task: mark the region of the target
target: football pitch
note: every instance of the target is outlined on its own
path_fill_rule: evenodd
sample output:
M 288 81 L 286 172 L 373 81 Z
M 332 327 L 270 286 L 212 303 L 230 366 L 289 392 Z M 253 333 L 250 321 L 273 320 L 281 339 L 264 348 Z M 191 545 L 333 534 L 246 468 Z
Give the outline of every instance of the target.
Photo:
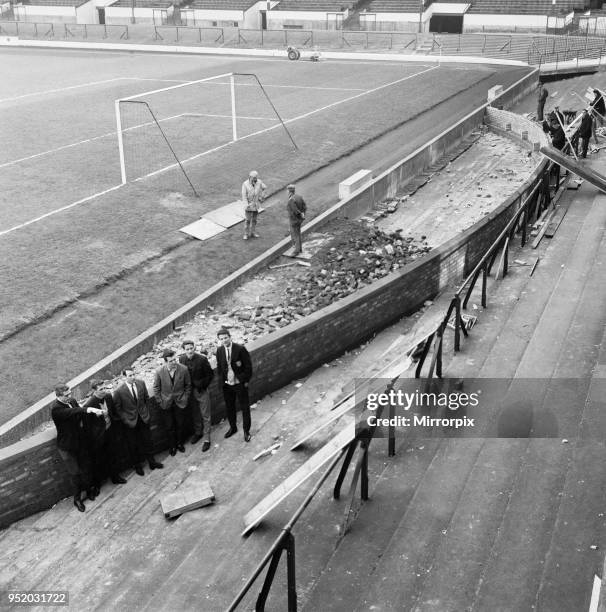
M 0 85 L 3 147 L 0 153 L 0 250 L 2 294 L 8 297 L 0 304 L 0 340 L 14 339 L 25 329 L 55 314 L 189 241 L 176 230 L 210 211 L 239 198 L 240 185 L 250 169 L 257 169 L 272 193 L 352 153 L 371 141 L 495 75 L 495 67 L 331 61 L 317 63 L 259 59 L 177 56 L 153 54 L 3 49 Z M 200 197 L 195 197 L 146 111 L 122 115 L 127 182 L 122 185 L 114 101 L 158 90 L 164 93 L 145 96 Z M 74 375 L 97 361 L 93 358 L 48 370 L 40 389 L 23 391 L 15 375 L 0 381 L 13 414 L 46 393 L 51 380 Z M 271 103 L 250 77 L 238 78 L 233 86 L 227 76 L 194 85 L 187 84 L 227 73 L 254 74 L 259 78 Z M 113 343 L 104 350 L 97 346 L 85 355 L 102 355 L 117 347 Z M 135 324 L 123 343 L 142 331 Z M 145 299 L 152 299 L 157 287 L 150 285 Z M 298 148 L 294 146 L 277 117 L 281 118 Z M 230 87 L 235 87 L 235 108 L 231 106 Z M 234 270 L 226 263 L 224 276 Z M 47 351 L 41 339 L 35 346 Z M 196 286 L 188 299 L 200 292 Z M 237 141 L 232 137 L 237 122 Z

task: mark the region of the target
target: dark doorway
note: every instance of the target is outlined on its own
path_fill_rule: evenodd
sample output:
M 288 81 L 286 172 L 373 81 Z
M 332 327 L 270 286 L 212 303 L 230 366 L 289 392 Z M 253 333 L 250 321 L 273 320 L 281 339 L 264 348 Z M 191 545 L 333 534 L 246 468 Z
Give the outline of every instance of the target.
M 262 30 L 266 30 L 267 28 L 267 21 L 266 12 L 267 11 L 264 10 L 260 11 L 261 17 L 261 28 Z
M 105 8 L 101 8 L 97 7 L 98 15 L 98 23 L 102 25 L 105 25 Z
M 430 20 L 430 32 L 439 33 L 462 33 L 463 29 L 463 15 L 449 15 L 433 14 Z

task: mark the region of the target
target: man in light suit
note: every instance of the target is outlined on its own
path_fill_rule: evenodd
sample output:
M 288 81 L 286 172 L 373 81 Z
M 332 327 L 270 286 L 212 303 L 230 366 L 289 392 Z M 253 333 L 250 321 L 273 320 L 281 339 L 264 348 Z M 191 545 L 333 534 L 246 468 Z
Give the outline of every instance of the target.
M 145 457 L 151 470 L 163 468 L 163 464 L 157 461 L 151 451 L 151 445 L 149 423 L 150 423 L 149 398 L 148 392 L 145 384 L 142 380 L 136 379 L 132 369 L 127 368 L 121 371 L 125 381 L 114 391 L 113 398 L 116 415 L 120 418 L 124 426 L 124 430 L 131 463 L 134 467 L 137 474 L 143 477 L 144 473 L 142 464 Z
M 185 453 L 184 442 L 184 432 L 185 410 L 188 405 L 191 389 L 190 375 L 187 367 L 178 363 L 174 350 L 164 349 L 162 356 L 165 363 L 156 371 L 153 388 L 155 397 L 160 406 L 165 428 L 168 434 L 171 457 L 175 455 L 177 450 Z
M 225 328 L 221 328 L 217 335 L 221 344 L 216 351 L 217 369 L 222 385 L 227 417 L 230 427 L 223 437 L 228 438 L 237 432 L 236 409 L 236 398 L 242 411 L 244 435 L 245 442 L 249 442 L 251 438 L 250 432 L 251 422 L 250 408 L 248 392 L 248 385 L 252 375 L 252 364 L 249 353 L 244 346 L 232 342 L 229 331 Z

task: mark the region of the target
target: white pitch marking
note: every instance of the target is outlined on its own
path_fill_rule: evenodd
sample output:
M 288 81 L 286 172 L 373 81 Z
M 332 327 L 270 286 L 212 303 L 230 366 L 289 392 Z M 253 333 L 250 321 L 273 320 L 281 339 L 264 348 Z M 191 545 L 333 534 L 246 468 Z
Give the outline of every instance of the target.
M 33 92 L 10 98 L 0 99 L 0 103 L 22 99 L 29 97 L 45 95 L 53 93 L 57 93 L 74 89 L 108 83 L 130 79 L 127 77 L 118 77 L 100 81 L 86 83 L 49 90 L 38 92 Z
M 58 152 L 64 150 L 106 138 L 115 136 L 116 132 L 114 131 L 65 145 L 49 150 L 0 164 L 0 169 Z M 232 119 L 231 115 L 207 114 L 183 113 L 181 114 L 160 119 L 159 122 L 167 121 L 179 118 L 183 116 L 218 118 Z M 260 120 L 277 121 L 277 119 L 269 117 L 260 117 L 238 116 L 237 119 L 248 120 Z M 122 130 L 126 132 L 153 125 L 152 121 L 129 127 Z
M 48 212 L 40 216 L 10 228 L 6 230 L 0 231 L 0 236 L 10 233 L 16 230 L 21 229 L 55 214 L 69 209 L 78 205 L 94 199 L 116 190 L 124 185 L 120 184 L 86 197 L 63 207 Z
M 377 87 L 344 99 L 284 121 L 284 124 L 289 124 L 317 113 L 331 108 L 338 105 L 358 98 L 405 81 L 412 78 L 439 68 L 439 66 L 433 66 L 427 69 Z M 236 142 L 279 128 L 280 124 L 251 133 L 238 139 L 238 141 L 230 141 L 212 149 L 202 152 L 182 161 L 181 164 L 184 164 L 220 150 Z M 175 163 L 153 172 L 133 180 L 140 181 L 155 176 L 178 166 L 179 165 Z
M 0 231 L 0 237 L 17 230 L 21 229 L 55 214 L 66 210 L 121 188 L 124 184 L 120 184 L 79 200 L 75 202 L 55 210 L 51 211 L 40 216 L 6 230 Z M 439 66 L 433 66 L 425 70 L 402 78 L 350 97 L 285 121 L 284 123 L 290 123 L 312 115 L 340 104 L 380 90 L 399 83 L 432 70 L 439 68 Z M 234 143 L 231 141 L 202 153 L 196 155 L 182 162 L 186 163 L 224 148 Z M 177 166 L 177 164 L 173 164 L 162 169 L 138 178 L 135 181 L 143 180 L 166 171 Z M 280 125 L 276 125 L 245 136 L 238 140 L 243 140 L 253 136 L 267 132 L 280 127 Z

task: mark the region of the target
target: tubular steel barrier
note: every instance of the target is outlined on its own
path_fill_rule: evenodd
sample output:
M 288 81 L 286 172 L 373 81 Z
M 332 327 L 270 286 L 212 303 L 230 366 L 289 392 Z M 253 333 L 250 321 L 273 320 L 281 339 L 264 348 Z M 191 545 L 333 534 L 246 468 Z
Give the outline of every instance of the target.
M 348 500 L 343 515 L 340 531 L 340 537 L 345 536 L 351 522 L 352 510 L 356 497 L 358 482 L 360 482 L 360 499 L 367 502 L 369 498 L 368 457 L 370 444 L 374 436 L 377 426 L 359 423 L 356 427 L 355 436 L 334 457 L 326 470 L 310 491 L 288 522 L 282 529 L 280 534 L 251 574 L 228 608 L 227 612 L 235 611 L 264 569 L 269 563 L 269 567 L 255 605 L 255 612 L 263 612 L 283 552 L 286 551 L 287 575 L 287 590 L 288 612 L 297 612 L 295 541 L 292 529 L 321 487 L 342 459 L 342 464 L 333 489 L 333 499 L 340 499 L 342 486 L 356 451 L 358 454 L 354 468 L 348 493 Z M 394 433 L 390 430 L 388 441 L 388 455 L 393 457 L 392 447 L 396 445 Z M 392 390 L 397 377 L 385 386 L 386 391 Z M 383 405 L 376 410 L 377 420 L 382 416 Z
M 292 46 L 312 48 L 317 46 L 326 49 L 381 49 L 411 54 L 423 40 L 431 41 L 431 48 L 426 52 L 433 53 L 518 59 L 533 64 L 543 64 L 552 59 L 558 63 L 574 59 L 578 62 L 584 58 L 594 58 L 604 53 L 604 38 L 590 35 L 586 32 L 581 35 L 528 36 L 497 33 L 430 34 L 414 33 L 402 31 L 361 30 L 295 29 L 260 29 L 200 26 L 195 23 L 190 25 L 182 24 L 98 24 L 54 23 L 29 21 L 0 21 L 0 34 L 36 39 L 63 37 L 71 40 L 116 39 L 146 42 L 161 41 L 167 43 L 186 43 L 194 45 L 278 48 Z
M 498 279 L 507 275 L 508 267 L 509 247 L 516 234 L 521 234 L 521 247 L 525 246 L 527 239 L 527 229 L 529 224 L 539 219 L 543 211 L 547 209 L 552 201 L 551 188 L 551 176 L 555 177 L 554 194 L 558 192 L 561 183 L 560 179 L 559 166 L 550 162 L 545 169 L 540 180 L 522 200 L 516 212 L 471 272 L 455 292 L 444 317 L 436 329 L 423 340 L 420 346 L 421 351 L 415 373 L 415 378 L 420 378 L 422 369 L 433 343 L 432 358 L 426 378 L 431 379 L 435 373 L 438 378 L 442 378 L 443 339 L 444 333 L 454 312 L 454 352 L 460 352 L 461 331 L 466 338 L 468 334 L 467 324 L 462 314 L 466 308 L 481 273 L 482 277 L 481 302 L 483 308 L 487 307 L 487 280 L 499 254 L 501 255 L 495 276 Z

